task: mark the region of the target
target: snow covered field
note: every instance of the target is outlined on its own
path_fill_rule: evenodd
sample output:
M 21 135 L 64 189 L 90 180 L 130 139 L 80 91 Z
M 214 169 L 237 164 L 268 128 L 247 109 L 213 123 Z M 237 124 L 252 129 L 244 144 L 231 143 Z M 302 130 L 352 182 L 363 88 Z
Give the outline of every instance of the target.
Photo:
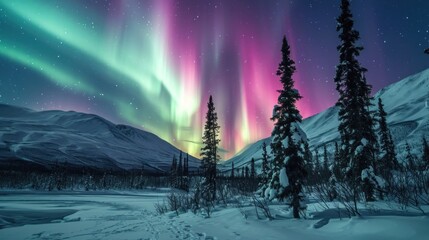
M 247 239 L 363 239 L 428 239 L 429 233 L 429 217 L 411 211 L 407 212 L 384 209 L 372 209 L 363 218 L 337 218 L 335 211 L 331 210 L 317 213 L 315 209 L 321 209 L 314 203 L 309 205 L 311 219 L 294 220 L 289 217 L 290 213 L 285 206 L 273 206 L 273 213 L 277 215 L 276 220 L 270 221 L 257 219 L 253 206 L 244 207 L 240 209 L 232 207 L 221 208 L 216 210 L 211 217 L 207 219 L 189 212 L 182 214 L 178 217 L 173 214 L 157 215 L 153 204 L 163 201 L 168 191 L 145 191 L 143 192 L 77 192 L 69 193 L 59 192 L 55 193 L 29 192 L 0 192 L 0 239 L 4 240 L 11 239 Z

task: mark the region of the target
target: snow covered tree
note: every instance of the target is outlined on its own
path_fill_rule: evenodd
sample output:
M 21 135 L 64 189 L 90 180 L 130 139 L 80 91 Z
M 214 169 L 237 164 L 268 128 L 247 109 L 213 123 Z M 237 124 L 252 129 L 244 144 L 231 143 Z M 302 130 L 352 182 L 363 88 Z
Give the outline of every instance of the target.
M 417 170 L 417 167 L 415 162 L 415 158 L 411 151 L 411 148 L 408 142 L 407 142 L 405 147 L 406 149 L 406 160 L 407 168 L 408 170 L 413 172 Z
M 203 161 L 204 176 L 202 184 L 202 193 L 203 197 L 206 201 L 211 202 L 216 199 L 216 182 L 217 164 L 220 158 L 217 153 L 217 150 L 220 139 L 218 139 L 220 127 L 217 122 L 218 118 L 215 109 L 213 101 L 212 96 L 210 96 L 208 104 L 208 110 L 206 116 L 206 121 L 202 138 L 203 146 L 201 149 L 202 163 Z
M 362 180 L 361 176 L 363 170 L 367 170 L 375 165 L 376 145 L 376 137 L 373 129 L 374 121 L 369 109 L 371 104 L 370 100 L 371 86 L 367 84 L 365 76 L 366 69 L 361 66 L 357 59 L 363 47 L 356 46 L 356 42 L 359 38 L 359 32 L 353 28 L 354 23 L 350 9 L 350 0 L 341 0 L 341 13 L 337 20 L 337 29 L 341 43 L 337 48 L 339 52 L 339 64 L 337 65 L 335 78 L 336 88 L 339 94 L 339 98 L 336 104 L 339 108 L 339 125 L 338 129 L 341 137 L 340 158 L 340 167 L 344 174 L 345 180 L 353 190 L 353 199 L 355 203 L 358 199 L 359 193 L 364 192 L 366 201 L 370 201 L 374 200 L 374 185 L 367 179 Z
M 284 36 L 281 50 L 282 54 L 282 59 L 278 67 L 277 74 L 280 78 L 282 89 L 277 91 L 279 94 L 277 103 L 274 107 L 271 120 L 274 121 L 274 128 L 271 135 L 272 139 L 271 146 L 273 158 L 272 163 L 272 167 L 269 173 L 269 181 L 264 192 L 265 197 L 271 200 L 276 198 L 282 201 L 287 197 L 291 197 L 291 202 L 290 204 L 293 208 L 293 214 L 295 218 L 299 218 L 299 212 L 301 207 L 300 202 L 302 198 L 302 184 L 307 174 L 305 170 L 304 161 L 301 146 L 301 141 L 306 141 L 306 137 L 302 137 L 303 133 L 297 124 L 303 120 L 296 106 L 296 102 L 302 98 L 299 93 L 294 87 L 294 82 L 292 76 L 295 71 L 294 61 L 290 57 L 290 48 L 285 36 Z
M 387 114 L 384 110 L 384 106 L 381 98 L 379 98 L 378 105 L 378 110 L 380 133 L 380 151 L 381 149 L 380 158 L 378 164 L 378 168 L 377 170 L 381 175 L 384 179 L 391 183 L 392 174 L 392 170 L 398 170 L 398 164 L 396 156 L 394 142 L 393 142 L 391 133 L 388 128 L 386 118 Z

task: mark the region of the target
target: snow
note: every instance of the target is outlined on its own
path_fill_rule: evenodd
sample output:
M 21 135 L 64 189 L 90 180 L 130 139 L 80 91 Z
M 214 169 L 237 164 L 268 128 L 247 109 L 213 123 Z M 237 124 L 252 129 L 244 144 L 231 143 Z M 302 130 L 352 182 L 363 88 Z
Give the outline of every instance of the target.
M 363 147 L 364 146 L 360 145 L 355 149 L 354 155 L 356 156 L 360 154 L 361 154 L 362 150 L 363 152 Z
M 287 177 L 286 169 L 283 167 L 280 171 L 279 177 L 280 185 L 285 188 L 288 186 L 289 186 L 288 175 Z
M 282 162 L 286 165 L 289 160 L 290 160 L 290 156 L 286 156 L 284 159 L 284 162 Z
M 274 199 L 277 195 L 277 193 L 275 189 L 271 188 L 267 188 L 264 193 L 265 198 L 270 200 L 270 201 Z
M 189 212 L 177 216 L 173 214 L 157 215 L 154 209 L 154 204 L 163 200 L 167 192 L 147 191 L 144 192 L 116 192 L 97 193 L 77 192 L 73 193 L 9 192 L 2 192 L 0 200 L 0 222 L 3 221 L 0 231 L 0 239 L 4 240 L 37 239 L 155 239 L 163 240 L 170 239 L 244 239 L 248 240 L 309 239 L 339 239 L 344 240 L 364 239 L 368 240 L 377 239 L 408 239 L 419 240 L 427 239 L 427 227 L 429 223 L 429 217 L 409 212 L 394 211 L 385 209 L 385 205 L 372 206 L 368 208 L 368 215 L 361 218 L 339 218 L 334 209 L 328 210 L 320 210 L 319 204 L 309 203 L 306 219 L 292 219 L 290 210 L 284 205 L 270 205 L 271 211 L 276 219 L 272 221 L 258 219 L 253 206 L 249 204 L 239 208 L 233 206 L 223 207 L 217 207 L 210 218 L 205 218 L 200 215 Z M 52 218 L 47 221 L 39 218 L 41 213 Z M 371 211 L 375 206 L 380 209 Z M 11 223 L 13 219 L 16 223 Z
M 374 184 L 377 188 L 384 189 L 386 185 L 386 184 L 385 180 L 381 177 L 377 176 L 374 172 L 374 170 L 372 166 L 368 167 L 370 168 L 364 169 L 362 170 L 361 175 L 361 180 L 369 179 L 370 182 Z

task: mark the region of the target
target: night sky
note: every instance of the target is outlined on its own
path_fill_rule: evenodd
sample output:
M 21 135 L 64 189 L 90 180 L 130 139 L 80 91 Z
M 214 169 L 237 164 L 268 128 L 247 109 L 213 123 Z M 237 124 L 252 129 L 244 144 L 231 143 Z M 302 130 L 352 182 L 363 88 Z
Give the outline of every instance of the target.
M 269 119 L 277 97 L 276 89 L 281 87 L 275 72 L 279 62 L 282 36 L 286 34 L 296 63 L 295 84 L 304 98 L 297 104 L 304 118 L 333 106 L 337 98 L 333 80 L 338 58 L 336 47 L 339 43 L 336 31 L 336 18 L 339 14 L 339 1 L 323 0 L 315 1 L 297 0 L 293 1 L 243 0 L 206 1 L 202 0 L 184 1 L 155 0 L 151 1 L 22 1 L 0 0 L 0 102 L 40 110 L 56 109 L 77 111 L 98 114 L 116 123 L 125 123 L 154 133 L 183 150 L 199 157 L 201 134 L 209 94 L 213 95 L 221 129 L 221 146 L 225 151 L 223 158 L 228 158 L 248 144 L 270 135 L 273 125 Z M 424 55 L 423 50 L 429 47 L 429 0 L 352 0 L 352 7 L 356 28 L 361 34 L 360 42 L 365 48 L 360 57 L 361 64 L 368 69 L 367 79 L 375 91 L 389 84 L 429 67 L 429 55 Z

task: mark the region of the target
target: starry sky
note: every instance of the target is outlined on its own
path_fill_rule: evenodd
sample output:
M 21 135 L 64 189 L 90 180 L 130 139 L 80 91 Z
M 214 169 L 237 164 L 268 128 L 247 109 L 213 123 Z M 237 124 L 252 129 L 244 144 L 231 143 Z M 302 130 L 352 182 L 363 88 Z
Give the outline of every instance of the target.
M 97 114 L 116 123 L 125 123 L 154 133 L 181 149 L 198 157 L 208 95 L 213 95 L 221 129 L 221 146 L 225 160 L 248 144 L 270 135 L 274 123 L 269 120 L 280 84 L 275 72 L 279 62 L 282 36 L 287 36 L 296 65 L 295 84 L 304 98 L 298 103 L 302 116 L 307 117 L 324 110 L 334 104 L 337 98 L 333 80 L 338 58 L 336 47 L 339 43 L 336 31 L 336 18 L 339 14 L 339 0 L 241 0 L 193 0 L 93 1 L 83 0 L 51 1 L 20 1 L 0 0 L 0 102 L 40 110 L 58 109 L 78 111 Z M 361 34 L 360 44 L 366 47 L 360 57 L 361 64 L 368 69 L 367 80 L 373 87 L 374 92 L 391 83 L 429 67 L 429 56 L 422 53 L 429 45 L 429 0 L 352 0 L 352 6 L 356 28 Z

